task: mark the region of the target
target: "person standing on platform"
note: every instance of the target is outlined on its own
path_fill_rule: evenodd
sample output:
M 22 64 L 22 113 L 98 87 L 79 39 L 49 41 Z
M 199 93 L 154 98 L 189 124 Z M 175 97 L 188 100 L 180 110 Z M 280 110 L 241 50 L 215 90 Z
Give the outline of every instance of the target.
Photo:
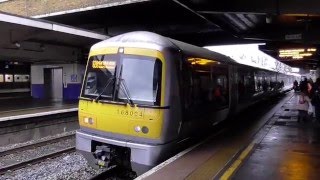
M 293 88 L 295 92 L 298 91 L 298 81 L 296 79 L 293 84 Z
M 308 113 L 309 107 L 311 103 L 310 103 L 311 101 L 307 94 L 307 89 L 303 89 L 298 97 L 298 99 L 297 108 L 299 112 L 298 113 L 298 122 L 302 122 L 300 121 L 306 122 L 308 118 Z
M 314 107 L 315 114 L 316 120 L 316 121 L 320 126 L 320 78 L 317 78 L 317 79 L 314 85 L 313 90 L 314 88 L 314 93 L 312 97 L 311 102 Z

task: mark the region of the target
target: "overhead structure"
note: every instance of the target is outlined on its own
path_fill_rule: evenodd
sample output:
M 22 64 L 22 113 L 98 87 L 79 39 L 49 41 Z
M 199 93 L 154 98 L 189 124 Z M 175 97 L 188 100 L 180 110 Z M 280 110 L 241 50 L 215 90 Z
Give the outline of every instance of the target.
M 103 8 L 97 8 L 93 10 L 80 11 L 74 12 L 70 10 L 63 14 L 37 16 L 50 20 L 84 28 L 95 30 L 102 30 L 108 35 L 112 36 L 130 31 L 139 30 L 145 30 L 155 32 L 176 39 L 200 46 L 224 44 L 249 43 L 260 43 L 265 41 L 266 45 L 260 47 L 261 50 L 277 59 L 282 60 L 279 56 L 279 50 L 289 48 L 293 49 L 314 47 L 317 48 L 320 41 L 318 34 L 320 27 L 320 15 L 318 9 L 320 3 L 316 0 L 303 1 L 295 0 L 263 0 L 259 1 L 253 0 L 243 0 L 239 1 L 227 0 L 220 2 L 208 0 L 189 0 L 147 1 L 148 0 L 119 6 L 110 6 Z M 284 59 L 283 62 L 291 66 L 311 69 L 320 65 L 318 50 L 311 56 L 304 56 L 300 61 Z
M 43 20 L 28 18 L 4 13 L 0 13 L 0 60 L 13 61 L 42 62 L 59 62 L 78 61 L 82 59 L 84 54 L 92 44 L 108 38 L 108 36 L 91 31 L 51 22 Z

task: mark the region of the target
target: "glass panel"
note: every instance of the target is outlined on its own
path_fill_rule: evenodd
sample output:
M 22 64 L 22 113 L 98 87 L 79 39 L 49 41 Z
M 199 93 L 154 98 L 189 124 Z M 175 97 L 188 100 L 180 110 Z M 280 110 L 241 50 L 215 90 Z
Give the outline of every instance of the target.
M 193 90 L 195 99 L 196 103 L 208 105 L 215 109 L 227 108 L 229 100 L 228 72 L 228 68 L 226 65 L 216 62 L 218 61 L 213 61 L 207 60 L 206 62 L 200 63 L 196 61 L 187 61 L 191 64 L 191 68 L 194 70 L 193 77 Z
M 154 58 L 145 57 L 139 56 L 124 56 L 123 59 L 121 77 L 124 80 L 122 84 L 123 86 L 119 93 L 118 97 L 123 100 L 128 98 L 127 97 L 124 89 L 127 88 L 131 99 L 135 102 L 139 103 L 139 101 L 145 104 L 158 105 L 160 100 L 156 98 L 160 96 L 161 78 L 161 61 Z
M 1 83 L 4 82 L 4 77 L 1 73 L 0 75 L 0 81 Z
M 90 57 L 88 65 L 87 70 L 86 80 L 84 88 L 84 95 L 93 96 L 99 97 L 100 93 L 102 98 L 112 98 L 113 86 L 114 81 L 112 80 L 115 74 L 116 62 L 116 56 L 114 55 L 100 55 L 98 56 Z
M 128 55 L 102 55 L 91 57 L 88 64 L 83 91 L 83 97 L 104 99 L 108 100 L 124 102 L 128 102 L 129 96 L 133 102 L 138 104 L 153 105 L 160 105 L 161 85 L 161 73 L 162 65 L 160 60 L 151 57 Z M 115 93 L 116 97 L 113 97 Z

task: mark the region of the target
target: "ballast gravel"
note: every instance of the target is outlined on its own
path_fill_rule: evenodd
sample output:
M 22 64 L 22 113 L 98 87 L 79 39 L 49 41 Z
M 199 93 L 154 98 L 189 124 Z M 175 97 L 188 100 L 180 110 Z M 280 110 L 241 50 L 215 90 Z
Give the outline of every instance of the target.
M 79 179 L 83 180 L 88 179 L 102 172 L 102 170 L 97 170 L 93 169 L 89 166 L 84 158 L 80 153 L 74 152 L 61 157 L 45 161 L 44 162 L 11 172 L 9 172 L 1 176 L 0 175 L 0 179 L 11 180 L 38 180 L 42 179 L 51 180 L 74 180 Z
M 75 138 L 70 138 L 72 139 L 68 139 L 51 144 L 45 145 L 46 146 L 41 146 L 36 148 L 23 151 L 12 154 L 7 155 L 2 157 L 0 157 L 0 161 L 2 162 L 2 165 L 0 165 L 0 168 L 4 166 L 10 165 L 16 163 L 21 162 L 45 155 L 62 150 L 66 148 L 75 146 Z
M 27 145 L 32 144 L 39 142 L 53 139 L 64 136 L 72 134 L 75 134 L 75 131 L 69 131 L 67 132 L 63 132 L 65 133 L 58 134 L 51 136 L 44 137 L 39 139 L 29 141 L 22 143 L 11 144 L 4 146 L 0 146 L 0 152 L 3 151 L 19 147 Z

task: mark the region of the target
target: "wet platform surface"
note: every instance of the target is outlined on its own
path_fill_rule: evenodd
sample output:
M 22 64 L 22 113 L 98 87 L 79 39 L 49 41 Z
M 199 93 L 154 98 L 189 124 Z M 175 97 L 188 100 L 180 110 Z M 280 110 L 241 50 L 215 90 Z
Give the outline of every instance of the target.
M 283 104 L 285 104 L 293 95 L 293 93 L 289 93 L 281 97 L 275 98 L 275 100 L 263 101 L 249 108 L 235 117 L 236 118 L 231 121 L 225 123 L 227 124 L 217 128 L 215 133 L 214 133 L 198 145 L 192 147 L 187 150 L 182 152 L 165 162 L 154 168 L 150 171 L 139 177 L 136 179 L 148 179 L 152 180 L 159 179 L 159 180 L 166 179 L 220 179 L 220 178 L 227 166 L 237 154 L 255 139 L 263 137 L 263 133 L 258 132 L 266 132 L 270 129 L 263 127 L 268 126 L 269 120 L 273 118 L 276 113 L 280 110 L 284 112 Z M 247 179 L 251 176 L 247 176 L 242 179 Z M 284 116 L 287 114 L 282 114 L 280 115 Z
M 233 176 L 232 179 L 278 179 L 320 179 L 320 126 L 313 120 L 315 119 L 311 117 L 309 121 L 304 123 L 298 123 L 297 118 L 298 112 L 295 108 L 297 101 L 297 95 L 295 95 L 274 115 L 275 120 L 264 138 L 260 142 L 256 144 L 252 152 Z
M 60 100 L 50 100 L 34 99 L 30 97 L 17 98 L 11 97 L 13 98 L 0 99 L 0 118 L 20 115 L 31 114 L 35 113 L 52 111 L 76 108 L 78 107 L 78 100 L 70 100 L 66 101 Z
M 291 92 L 273 103 L 268 102 L 263 102 L 259 105 L 255 106 L 254 110 L 249 108 L 248 112 L 244 115 L 240 115 L 236 117 L 237 122 L 234 122 L 229 126 L 222 128 L 220 133 L 217 133 L 202 143 L 192 147 L 173 157 L 139 177 L 137 179 L 196 179 L 267 179 L 320 179 L 320 127 L 312 116 L 308 122 L 300 123 L 297 122 L 298 111 L 296 109 L 298 94 Z

